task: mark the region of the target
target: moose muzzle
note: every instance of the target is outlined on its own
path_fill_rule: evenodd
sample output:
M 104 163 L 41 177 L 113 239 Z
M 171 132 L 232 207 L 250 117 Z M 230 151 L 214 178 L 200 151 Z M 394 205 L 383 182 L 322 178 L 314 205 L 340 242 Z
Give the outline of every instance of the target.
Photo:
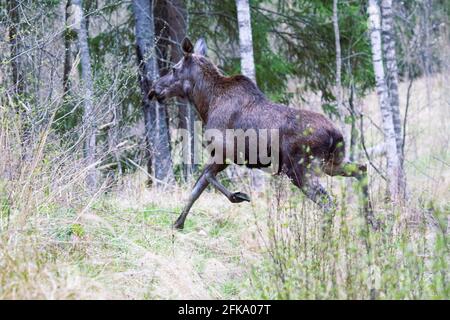
M 149 100 L 153 100 L 155 98 L 160 103 L 161 103 L 165 100 L 165 96 L 163 91 L 159 92 L 161 91 L 158 90 L 153 86 L 150 90 L 148 94 L 148 96 Z

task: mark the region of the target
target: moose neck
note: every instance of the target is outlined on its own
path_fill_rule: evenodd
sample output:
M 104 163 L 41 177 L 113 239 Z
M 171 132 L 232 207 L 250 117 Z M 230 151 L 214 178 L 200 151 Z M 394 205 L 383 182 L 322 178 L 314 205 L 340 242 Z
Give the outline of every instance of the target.
M 203 122 L 207 122 L 210 109 L 212 103 L 216 97 L 216 89 L 217 85 L 221 80 L 224 77 L 218 73 L 203 73 L 195 79 L 195 81 L 189 97 L 190 102 L 193 103 L 199 114 Z

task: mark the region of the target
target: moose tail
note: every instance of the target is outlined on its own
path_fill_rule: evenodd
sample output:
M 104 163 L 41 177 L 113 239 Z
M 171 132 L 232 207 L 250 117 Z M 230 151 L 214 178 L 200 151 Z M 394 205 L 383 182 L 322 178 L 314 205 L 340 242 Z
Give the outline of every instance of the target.
M 329 133 L 330 140 L 329 151 L 327 159 L 325 159 L 327 163 L 333 164 L 335 166 L 341 164 L 345 156 L 345 144 L 343 136 L 339 131 L 335 130 L 330 130 Z

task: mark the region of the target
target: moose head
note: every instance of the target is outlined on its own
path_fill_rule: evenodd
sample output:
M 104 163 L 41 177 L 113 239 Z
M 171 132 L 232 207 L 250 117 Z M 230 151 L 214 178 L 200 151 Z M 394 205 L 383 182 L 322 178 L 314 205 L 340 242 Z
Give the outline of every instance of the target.
M 207 63 L 213 65 L 205 59 L 207 49 L 205 41 L 202 37 L 197 41 L 194 47 L 190 39 L 186 37 L 182 41 L 181 46 L 184 56 L 178 63 L 176 63 L 168 73 L 154 82 L 149 94 L 150 99 L 156 98 L 160 102 L 175 97 L 187 99 L 191 98 L 193 89 L 197 82 L 201 81 L 202 77 L 202 65 Z

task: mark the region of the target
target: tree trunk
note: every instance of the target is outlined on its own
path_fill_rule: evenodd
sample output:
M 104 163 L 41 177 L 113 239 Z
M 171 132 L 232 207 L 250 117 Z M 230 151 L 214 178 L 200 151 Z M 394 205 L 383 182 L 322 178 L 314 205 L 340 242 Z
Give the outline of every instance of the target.
M 174 177 L 172 160 L 171 153 L 169 137 L 169 128 L 168 126 L 166 109 L 165 105 L 160 103 L 156 102 L 156 123 L 155 150 L 155 177 L 157 180 L 157 184 L 164 183 L 172 184 L 174 181 Z
M 338 111 L 342 117 L 344 115 L 342 105 L 342 87 L 341 78 L 342 62 L 341 55 L 340 36 L 338 20 L 338 0 L 333 0 L 333 23 L 335 39 L 336 63 L 336 96 Z
M 73 0 L 75 18 L 77 23 L 76 27 L 78 38 L 78 43 L 80 54 L 81 72 L 84 100 L 83 122 L 83 126 L 85 134 L 85 156 L 86 164 L 89 168 L 86 178 L 86 182 L 89 189 L 93 190 L 97 184 L 96 153 L 96 133 L 97 129 L 96 118 L 93 101 L 93 80 L 88 42 L 88 32 L 86 28 L 86 22 L 83 13 L 82 0 Z
M 21 157 L 23 161 L 28 161 L 31 156 L 31 147 L 30 143 L 31 135 L 31 130 L 27 115 L 26 109 L 22 107 L 25 91 L 25 85 L 24 66 L 22 62 L 21 51 L 22 51 L 21 44 L 22 42 L 20 28 L 20 2 L 12 0 L 8 2 L 8 13 L 10 21 L 8 33 L 10 48 L 11 70 L 15 107 L 15 111 L 20 119 L 21 127 Z
M 73 35 L 72 37 L 73 29 L 69 24 L 69 20 L 71 13 L 72 0 L 67 0 L 65 11 L 65 20 L 64 43 L 64 57 L 63 80 L 63 96 L 66 96 L 70 89 L 70 73 L 72 69 L 72 58 L 73 54 L 72 49 L 72 41 Z
M 168 1 L 172 4 L 168 9 L 168 20 L 171 26 L 170 31 L 170 37 L 175 43 L 171 43 L 172 49 L 171 62 L 176 63 L 184 56 L 179 45 L 187 33 L 187 19 L 188 19 L 186 6 L 184 1 L 178 0 Z M 194 123 L 196 119 L 195 109 L 187 101 L 178 100 L 177 102 L 178 106 L 179 128 L 186 130 L 189 136 L 188 139 L 190 141 L 185 142 L 190 154 L 190 163 L 183 163 L 183 173 L 185 181 L 189 181 L 192 177 L 192 173 L 198 169 L 198 165 L 194 162 Z
M 380 16 L 380 9 L 376 0 L 369 0 L 369 4 L 368 9 L 370 36 L 372 51 L 372 58 L 376 82 L 376 88 L 382 117 L 383 131 L 386 145 L 387 161 L 387 169 L 388 189 L 391 199 L 395 201 L 400 200 L 399 187 L 399 178 L 401 174 L 401 170 L 399 158 L 397 151 L 396 141 L 396 137 L 393 120 L 392 109 L 390 104 L 387 86 L 385 80 L 382 51 Z
M 430 85 L 431 65 L 432 56 L 430 48 L 430 14 L 431 0 L 422 0 L 423 12 L 423 26 L 424 38 L 423 61 L 423 66 L 425 77 L 426 90 L 427 106 L 429 109 L 431 106 L 431 92 L 432 90 Z
M 19 12 L 19 4 L 16 0 L 8 1 L 8 12 L 10 20 L 9 29 L 9 42 L 11 50 L 11 70 L 13 86 L 14 94 L 18 95 L 22 95 L 24 92 L 24 79 L 22 74 L 21 65 L 21 60 L 19 56 L 20 50 L 19 46 L 21 42 L 19 28 L 20 21 Z
M 242 74 L 250 78 L 256 83 L 256 77 L 254 59 L 253 49 L 252 32 L 250 12 L 249 0 L 236 0 L 237 14 L 238 21 L 239 27 L 239 43 L 240 47 L 241 69 Z
M 152 174 L 152 167 L 154 167 L 154 175 L 157 186 L 162 182 L 171 182 L 174 180 L 168 132 L 168 128 L 166 120 L 166 111 L 164 105 L 149 100 L 148 96 L 152 83 L 158 76 L 158 70 L 155 51 L 153 43 L 155 38 L 155 26 L 153 16 L 153 1 L 145 0 L 133 0 L 133 10 L 135 18 L 136 46 L 138 61 L 140 72 L 139 76 L 141 91 L 143 99 L 144 119 L 145 123 L 147 148 L 149 157 L 148 164 L 148 170 L 150 177 Z
M 392 0 L 382 0 L 381 4 L 382 14 L 382 26 L 383 52 L 386 64 L 386 80 L 392 113 L 394 129 L 396 137 L 396 146 L 400 164 L 399 173 L 399 184 L 400 192 L 404 194 L 406 187 L 406 183 L 403 166 L 404 161 L 403 156 L 403 134 L 400 111 L 400 107 L 398 87 L 399 83 L 396 50 L 396 44 L 393 21 L 393 17 Z
M 162 35 L 168 40 L 160 39 L 158 47 L 159 60 L 164 62 L 160 71 L 162 76 L 169 70 L 167 62 L 170 61 L 170 65 L 174 65 L 184 57 L 179 45 L 187 33 L 187 11 L 185 2 L 181 0 L 157 0 L 154 13 L 156 22 L 156 29 L 158 36 Z M 178 128 L 188 131 L 188 141 L 183 141 L 183 146 L 187 147 L 189 154 L 190 163 L 182 162 L 183 170 L 183 177 L 185 181 L 190 180 L 193 172 L 197 167 L 194 162 L 194 131 L 195 113 L 194 109 L 188 102 L 181 99 L 177 99 L 176 110 L 178 114 Z
M 386 82 L 388 89 L 388 93 L 392 110 L 394 128 L 396 135 L 396 142 L 398 155 L 401 159 L 402 139 L 402 127 L 400 113 L 400 108 L 398 88 L 398 72 L 396 56 L 396 46 L 394 34 L 392 11 L 392 0 L 382 0 L 381 8 L 382 10 L 382 31 L 383 53 L 386 64 Z
M 249 0 L 236 0 L 237 15 L 239 30 L 239 42 L 241 66 L 241 72 L 256 83 L 256 75 L 254 59 L 253 48 L 252 31 L 250 11 Z M 262 171 L 258 170 L 252 170 L 250 174 L 252 182 L 252 187 L 260 192 L 264 184 L 264 177 Z
M 347 113 L 343 105 L 343 100 L 342 73 L 342 59 L 341 55 L 340 34 L 338 19 L 338 0 L 333 0 L 333 26 L 335 39 L 336 65 L 336 96 L 337 110 L 339 114 L 341 130 L 345 138 L 346 143 L 345 146 L 345 157 L 348 158 L 350 153 L 350 148 L 351 132 L 350 127 L 346 126 L 345 120 Z

